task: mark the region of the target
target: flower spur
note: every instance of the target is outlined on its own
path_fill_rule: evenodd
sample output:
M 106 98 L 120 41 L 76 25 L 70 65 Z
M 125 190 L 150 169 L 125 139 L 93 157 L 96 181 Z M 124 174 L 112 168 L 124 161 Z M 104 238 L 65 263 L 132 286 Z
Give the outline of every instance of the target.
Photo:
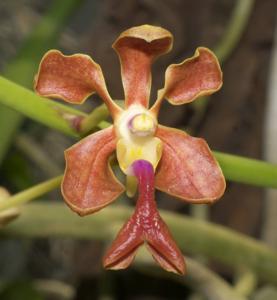
M 101 68 L 89 56 L 81 54 L 66 56 L 56 50 L 51 50 L 43 56 L 35 82 L 35 90 L 39 95 L 63 99 L 68 103 L 81 104 L 95 91 L 101 97 L 108 107 L 114 122 L 112 126 L 88 136 L 65 151 L 66 168 L 62 185 L 62 193 L 67 204 L 80 215 L 86 215 L 98 211 L 112 202 L 126 189 L 115 177 L 109 163 L 109 158 L 115 150 L 120 168 L 127 175 L 127 192 L 130 196 L 135 193 L 134 183 L 138 182 L 139 195 L 134 214 L 123 227 L 104 258 L 104 266 L 113 269 L 125 268 L 131 263 L 139 246 L 144 242 L 157 262 L 166 270 L 181 274 L 185 271 L 183 256 L 171 236 L 168 229 L 158 213 L 154 199 L 154 187 L 189 203 L 211 203 L 220 198 L 225 191 L 225 180 L 219 166 L 204 139 L 189 136 L 183 131 L 159 125 L 157 119 L 162 100 L 167 99 L 173 106 L 191 102 L 200 96 L 212 94 L 222 86 L 222 74 L 218 61 L 212 52 L 206 48 L 201 47 L 196 50 L 195 55 L 179 64 L 170 65 L 166 70 L 164 87 L 159 91 L 157 99 L 152 107 L 148 109 L 151 84 L 151 66 L 155 59 L 171 50 L 173 39 L 172 34 L 163 28 L 147 25 L 130 28 L 122 33 L 112 46 L 120 57 L 122 79 L 125 97 L 125 110 L 118 106 L 111 98 L 107 90 Z

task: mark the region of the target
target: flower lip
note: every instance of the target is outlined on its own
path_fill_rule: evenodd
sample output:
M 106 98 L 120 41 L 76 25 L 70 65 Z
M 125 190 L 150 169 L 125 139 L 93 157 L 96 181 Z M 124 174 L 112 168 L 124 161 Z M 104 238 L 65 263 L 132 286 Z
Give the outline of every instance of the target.
M 155 175 L 153 166 L 148 160 L 140 159 L 133 162 L 129 167 L 130 174 L 136 177 L 138 181 L 139 194 L 134 214 L 130 218 L 123 226 L 107 252 L 103 260 L 104 267 L 110 269 L 123 269 L 129 266 L 133 260 L 139 247 L 144 243 L 156 262 L 163 268 L 168 271 L 181 275 L 185 274 L 185 265 L 184 258 L 181 252 L 173 238 L 167 226 L 159 214 L 155 200 L 154 195 Z
M 157 125 L 157 123 L 153 117 L 148 114 L 144 113 L 141 113 L 134 116 L 130 119 L 128 123 L 128 127 L 131 132 L 137 136 L 143 136 L 141 137 L 148 136 L 153 136 L 153 135 L 155 132 Z

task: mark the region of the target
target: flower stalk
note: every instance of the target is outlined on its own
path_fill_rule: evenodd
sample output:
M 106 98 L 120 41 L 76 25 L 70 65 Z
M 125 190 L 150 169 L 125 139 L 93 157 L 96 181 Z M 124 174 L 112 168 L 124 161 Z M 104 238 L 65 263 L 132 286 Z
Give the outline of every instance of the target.
M 221 63 L 227 59 L 238 43 L 244 31 L 247 24 L 255 2 L 254 0 L 248 0 L 240 1 L 242 0 L 237 0 L 230 20 L 226 30 L 223 35 L 222 39 L 215 48 L 214 51 L 218 58 Z
M 85 116 L 85 114 L 79 111 L 51 100 L 46 99 L 37 95 L 31 91 L 1 76 L 0 77 L 0 103 L 8 107 L 21 113 L 26 116 L 51 128 L 53 128 L 63 133 L 74 137 L 78 137 L 79 135 L 77 131 L 74 127 L 74 121 L 76 118 Z
M 86 135 L 92 131 L 93 129 L 97 128 L 98 124 L 109 116 L 109 112 L 105 104 L 102 104 L 96 108 L 81 121 L 80 126 L 80 131 L 82 135 Z
M 272 188 L 277 188 L 277 165 L 268 163 L 264 161 L 228 154 L 214 151 L 213 152 L 221 167 L 225 176 L 228 180 L 242 183 L 249 184 L 256 186 Z
M 59 186 L 61 182 L 63 176 L 59 176 L 52 179 L 48 180 L 44 182 L 27 189 L 12 196 L 5 198 L 5 201 L 1 201 L 0 204 L 0 212 L 13 207 L 16 207 L 29 201 L 37 198 L 51 191 Z

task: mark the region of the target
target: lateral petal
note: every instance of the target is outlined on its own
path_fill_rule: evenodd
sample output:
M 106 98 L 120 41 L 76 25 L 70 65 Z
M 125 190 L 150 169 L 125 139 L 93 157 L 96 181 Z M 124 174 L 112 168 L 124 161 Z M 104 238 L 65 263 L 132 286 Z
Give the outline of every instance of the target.
M 63 54 L 57 50 L 49 50 L 43 57 L 40 64 L 38 72 L 35 78 L 34 87 L 35 91 L 41 96 L 58 98 L 70 103 L 77 104 L 83 103 L 89 96 L 96 91 L 106 104 L 113 115 L 121 110 L 112 100 L 107 90 L 101 67 L 92 60 L 88 55 L 80 54 L 76 54 L 68 56 Z
M 220 89 L 222 85 L 222 72 L 218 61 L 213 52 L 208 49 L 203 47 L 200 47 L 196 49 L 194 56 L 185 60 L 179 64 L 173 64 L 168 67 L 165 74 L 165 87 L 159 91 L 157 100 L 151 109 L 151 110 L 157 114 L 162 100 L 165 97 L 172 105 L 179 105 L 191 102 L 200 96 L 209 95 Z
M 156 173 L 155 182 L 156 188 L 167 193 L 192 203 L 211 203 L 218 199 L 223 195 L 226 186 L 225 179 L 219 166 L 212 154 L 205 140 L 198 138 L 192 137 L 180 130 L 170 128 L 163 126 L 158 126 L 156 136 L 163 141 L 163 154 Z
M 157 57 L 170 51 L 172 47 L 172 42 L 173 38 L 170 32 L 160 27 L 148 25 L 141 25 L 143 26 L 133 27 L 123 32 L 115 42 L 113 46 L 120 58 L 122 78 L 125 95 L 125 104 L 127 108 L 132 104 L 140 104 L 147 108 L 148 106 L 151 85 L 151 67 L 152 63 Z
M 116 178 L 113 173 L 108 161 L 111 154 L 115 149 L 116 143 L 115 135 L 113 126 L 109 128 L 99 131 L 85 138 L 65 151 L 66 167 L 64 178 L 62 184 L 62 193 L 66 202 L 70 207 L 74 211 L 81 215 L 86 215 L 98 211 L 112 202 L 124 191 L 124 187 Z

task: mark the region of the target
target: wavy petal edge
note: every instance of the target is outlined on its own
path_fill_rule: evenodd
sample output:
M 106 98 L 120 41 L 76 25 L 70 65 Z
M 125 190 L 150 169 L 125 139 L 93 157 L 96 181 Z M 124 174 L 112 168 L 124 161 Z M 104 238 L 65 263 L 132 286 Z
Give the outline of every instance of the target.
M 88 136 L 72 146 L 65 151 L 66 167 L 64 176 L 61 187 L 61 191 L 65 201 L 72 210 L 82 216 L 96 212 L 113 202 L 125 189 L 115 176 L 108 161 L 111 154 L 115 149 L 116 143 L 113 127 L 109 127 Z
M 40 63 L 38 71 L 34 79 L 34 90 L 41 96 L 59 99 L 72 104 L 81 104 L 85 102 L 89 96 L 96 93 L 104 100 L 113 117 L 122 110 L 111 98 L 108 92 L 103 74 L 100 65 L 95 62 L 90 56 L 83 54 L 64 55 L 61 51 L 52 49 L 45 53 Z
M 120 59 L 122 80 L 125 96 L 125 105 L 128 107 L 133 104 L 139 104 L 145 107 L 148 107 L 151 85 L 151 68 L 152 62 L 160 56 L 170 51 L 172 47 L 173 37 L 169 31 L 160 27 L 148 25 L 140 25 L 142 26 L 133 27 L 120 34 L 120 35 L 113 44 L 113 47 L 117 53 Z
M 162 158 L 157 168 L 155 185 L 157 189 L 187 202 L 199 204 L 212 204 L 224 195 L 226 187 L 226 182 L 221 169 L 217 161 L 213 155 L 206 141 L 201 138 L 195 138 L 180 130 L 159 125 L 157 131 L 156 136 L 162 140 L 163 144 L 163 153 Z
M 192 102 L 202 96 L 208 96 L 218 91 L 222 87 L 223 81 L 223 74 L 218 59 L 212 51 L 204 47 L 198 47 L 192 57 L 186 59 L 182 62 L 178 64 L 171 64 L 167 69 L 165 73 L 165 87 L 158 91 L 158 96 L 156 101 L 150 110 L 156 115 L 158 114 L 162 100 L 165 98 L 173 105 L 180 105 Z

